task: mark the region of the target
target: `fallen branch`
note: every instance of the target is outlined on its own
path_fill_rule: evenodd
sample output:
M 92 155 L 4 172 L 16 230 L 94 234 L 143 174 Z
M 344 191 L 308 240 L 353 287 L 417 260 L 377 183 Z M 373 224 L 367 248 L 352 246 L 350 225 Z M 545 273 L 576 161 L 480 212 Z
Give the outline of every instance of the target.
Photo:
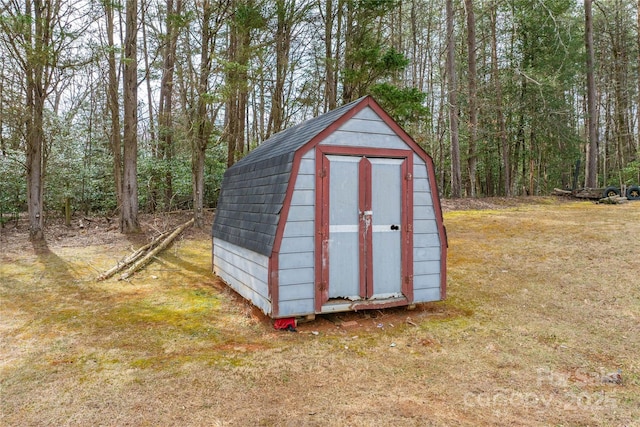
M 554 188 L 553 193 L 554 195 L 561 196 L 570 196 L 572 195 L 572 191 L 559 189 L 560 188 Z
M 625 203 L 628 201 L 627 197 L 622 197 L 617 195 L 615 196 L 607 197 L 599 199 L 599 203 L 604 204 L 620 204 Z
M 156 247 L 148 252 L 143 258 L 137 261 L 127 269 L 127 271 L 121 275 L 119 280 L 125 280 L 130 277 L 147 263 L 160 252 L 170 245 L 183 231 L 194 223 L 194 219 L 193 218 L 178 227 Z
M 149 243 L 143 246 L 128 256 L 122 261 L 117 263 L 114 267 L 98 276 L 96 280 L 101 281 L 105 280 L 111 277 L 117 273 L 123 270 L 129 266 L 141 257 L 149 250 L 155 247 L 163 241 L 170 232 L 165 232 L 160 235 Z

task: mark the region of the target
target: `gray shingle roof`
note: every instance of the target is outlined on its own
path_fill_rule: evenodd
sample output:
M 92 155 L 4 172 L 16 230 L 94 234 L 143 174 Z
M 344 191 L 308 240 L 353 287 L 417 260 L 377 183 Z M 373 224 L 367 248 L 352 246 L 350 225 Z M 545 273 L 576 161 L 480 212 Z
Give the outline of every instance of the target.
M 291 172 L 295 152 L 313 139 L 321 132 L 359 104 L 365 98 L 361 98 L 315 118 L 306 121 L 276 134 L 248 154 L 225 172 L 212 230 L 212 236 L 270 257 L 274 243 L 280 214 L 282 209 Z

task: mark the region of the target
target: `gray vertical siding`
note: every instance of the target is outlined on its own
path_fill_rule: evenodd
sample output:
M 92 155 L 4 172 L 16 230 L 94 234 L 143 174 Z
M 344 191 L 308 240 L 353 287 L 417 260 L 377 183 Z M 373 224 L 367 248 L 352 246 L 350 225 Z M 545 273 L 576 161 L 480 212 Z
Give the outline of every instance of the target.
M 438 231 L 428 174 L 426 164 L 419 156 L 414 154 L 414 180 L 413 184 L 414 190 L 414 264 L 414 302 L 420 302 L 435 301 L 440 299 L 440 269 L 441 265 L 440 238 Z
M 213 243 L 214 263 L 214 273 L 222 279 L 237 292 L 245 298 L 251 301 L 267 315 L 271 313 L 272 309 L 268 287 L 268 267 L 269 259 L 265 256 L 220 239 L 214 237 Z
M 315 295 L 314 252 L 315 245 L 314 236 L 315 198 L 315 150 L 311 149 L 303 155 L 294 188 L 287 218 L 280 218 L 286 221 L 279 256 L 279 316 L 283 317 L 298 315 L 306 315 L 315 311 L 314 299 Z

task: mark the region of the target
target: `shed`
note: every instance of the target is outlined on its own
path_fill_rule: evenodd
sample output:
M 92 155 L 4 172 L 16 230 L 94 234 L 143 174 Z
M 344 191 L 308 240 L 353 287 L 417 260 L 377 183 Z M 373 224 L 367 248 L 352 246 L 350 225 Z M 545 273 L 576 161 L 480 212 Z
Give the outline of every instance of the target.
M 446 292 L 446 237 L 432 159 L 371 97 L 367 96 L 274 135 L 227 170 L 224 176 L 212 230 L 213 240 L 213 271 L 229 286 L 273 318 L 279 318 L 408 305 L 444 299 Z

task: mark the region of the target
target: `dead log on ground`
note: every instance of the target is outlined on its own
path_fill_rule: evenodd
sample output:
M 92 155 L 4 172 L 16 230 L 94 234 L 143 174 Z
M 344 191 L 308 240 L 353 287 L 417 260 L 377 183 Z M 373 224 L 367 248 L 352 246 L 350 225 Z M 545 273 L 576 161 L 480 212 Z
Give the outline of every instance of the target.
M 553 195 L 562 196 L 570 196 L 572 195 L 572 191 L 568 190 L 563 190 L 558 188 L 554 188 L 553 193 Z
M 133 275 L 137 271 L 140 269 L 154 257 L 163 250 L 171 244 L 175 238 L 179 236 L 183 231 L 194 223 L 194 219 L 193 218 L 178 227 L 157 246 L 153 249 L 148 251 L 148 253 L 141 259 L 137 261 L 127 269 L 127 271 L 121 275 L 119 280 L 125 280 Z
M 170 232 L 165 232 L 160 235 L 149 243 L 143 246 L 128 256 L 123 260 L 107 271 L 98 276 L 96 280 L 98 281 L 102 281 L 107 279 L 126 268 L 143 256 L 146 252 L 152 249 L 162 242 L 167 236 Z
M 598 203 L 603 204 L 620 204 L 625 203 L 628 201 L 627 197 L 622 197 L 617 195 L 615 196 L 607 197 L 599 199 Z

